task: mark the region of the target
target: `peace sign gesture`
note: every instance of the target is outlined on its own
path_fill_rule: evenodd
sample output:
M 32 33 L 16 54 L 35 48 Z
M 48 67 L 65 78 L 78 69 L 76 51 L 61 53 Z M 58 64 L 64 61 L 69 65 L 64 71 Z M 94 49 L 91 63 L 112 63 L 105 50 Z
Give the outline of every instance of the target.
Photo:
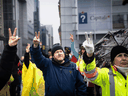
M 74 41 L 74 39 L 72 34 L 70 34 L 70 38 L 73 43 Z
M 17 45 L 17 43 L 20 38 L 21 37 L 16 36 L 16 32 L 17 28 L 16 27 L 13 33 L 13 34 L 12 36 L 11 29 L 9 27 L 8 31 L 9 29 L 9 39 L 8 44 L 9 46 L 13 46 Z
M 35 36 L 33 40 L 34 47 L 37 47 L 40 41 L 40 32 L 38 30 L 38 36 L 36 31 L 35 33 Z
M 87 53 L 90 54 L 94 53 L 94 51 L 93 38 L 91 31 L 90 34 L 90 39 L 88 36 L 87 32 L 85 32 L 86 39 L 83 43 L 82 46 L 85 47 Z

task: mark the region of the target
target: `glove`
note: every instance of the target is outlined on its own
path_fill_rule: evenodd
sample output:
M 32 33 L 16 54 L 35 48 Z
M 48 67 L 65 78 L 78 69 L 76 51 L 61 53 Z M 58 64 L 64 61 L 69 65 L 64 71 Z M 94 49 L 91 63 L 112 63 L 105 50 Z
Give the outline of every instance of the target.
M 88 35 L 86 31 L 85 33 L 86 39 L 83 43 L 82 45 L 85 49 L 88 54 L 90 54 L 94 53 L 94 49 L 93 40 L 92 33 L 90 31 L 90 38 L 88 38 Z

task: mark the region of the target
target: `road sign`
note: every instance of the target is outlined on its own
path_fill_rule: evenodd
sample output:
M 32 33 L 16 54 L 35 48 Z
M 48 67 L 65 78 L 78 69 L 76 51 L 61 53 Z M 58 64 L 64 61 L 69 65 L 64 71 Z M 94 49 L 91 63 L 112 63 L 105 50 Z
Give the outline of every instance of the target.
M 87 13 L 82 12 L 80 13 L 79 14 L 79 24 L 87 24 Z

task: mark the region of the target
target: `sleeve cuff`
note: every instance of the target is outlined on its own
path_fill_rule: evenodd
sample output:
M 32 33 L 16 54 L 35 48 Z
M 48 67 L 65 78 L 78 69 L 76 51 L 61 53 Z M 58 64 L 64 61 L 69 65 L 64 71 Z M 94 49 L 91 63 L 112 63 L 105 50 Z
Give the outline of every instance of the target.
M 94 59 L 94 53 L 92 57 L 88 57 L 86 52 L 84 52 L 83 59 L 86 64 L 87 64 L 91 63 Z

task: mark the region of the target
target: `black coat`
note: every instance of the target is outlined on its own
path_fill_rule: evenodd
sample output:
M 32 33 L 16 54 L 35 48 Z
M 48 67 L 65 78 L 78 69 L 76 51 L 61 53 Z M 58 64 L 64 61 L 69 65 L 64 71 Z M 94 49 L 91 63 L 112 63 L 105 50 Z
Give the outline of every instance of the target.
M 20 83 L 19 79 L 18 70 L 18 66 L 19 60 L 20 60 L 18 56 L 16 54 L 14 65 L 13 63 L 12 71 L 12 75 L 14 79 L 14 81 L 10 84 L 13 84 L 18 85 Z
M 6 45 L 3 51 L 3 53 L 1 57 L 0 66 L 0 90 L 1 90 L 10 78 L 12 72 L 12 68 L 15 61 L 17 49 L 16 46 L 11 47 L 8 45 Z
M 29 53 L 25 52 L 24 57 L 24 62 L 28 70 L 29 64 Z
M 15 61 L 13 65 L 12 71 L 12 75 L 15 74 L 19 75 L 18 74 L 18 66 L 19 60 L 20 60 L 18 56 L 16 55 Z

